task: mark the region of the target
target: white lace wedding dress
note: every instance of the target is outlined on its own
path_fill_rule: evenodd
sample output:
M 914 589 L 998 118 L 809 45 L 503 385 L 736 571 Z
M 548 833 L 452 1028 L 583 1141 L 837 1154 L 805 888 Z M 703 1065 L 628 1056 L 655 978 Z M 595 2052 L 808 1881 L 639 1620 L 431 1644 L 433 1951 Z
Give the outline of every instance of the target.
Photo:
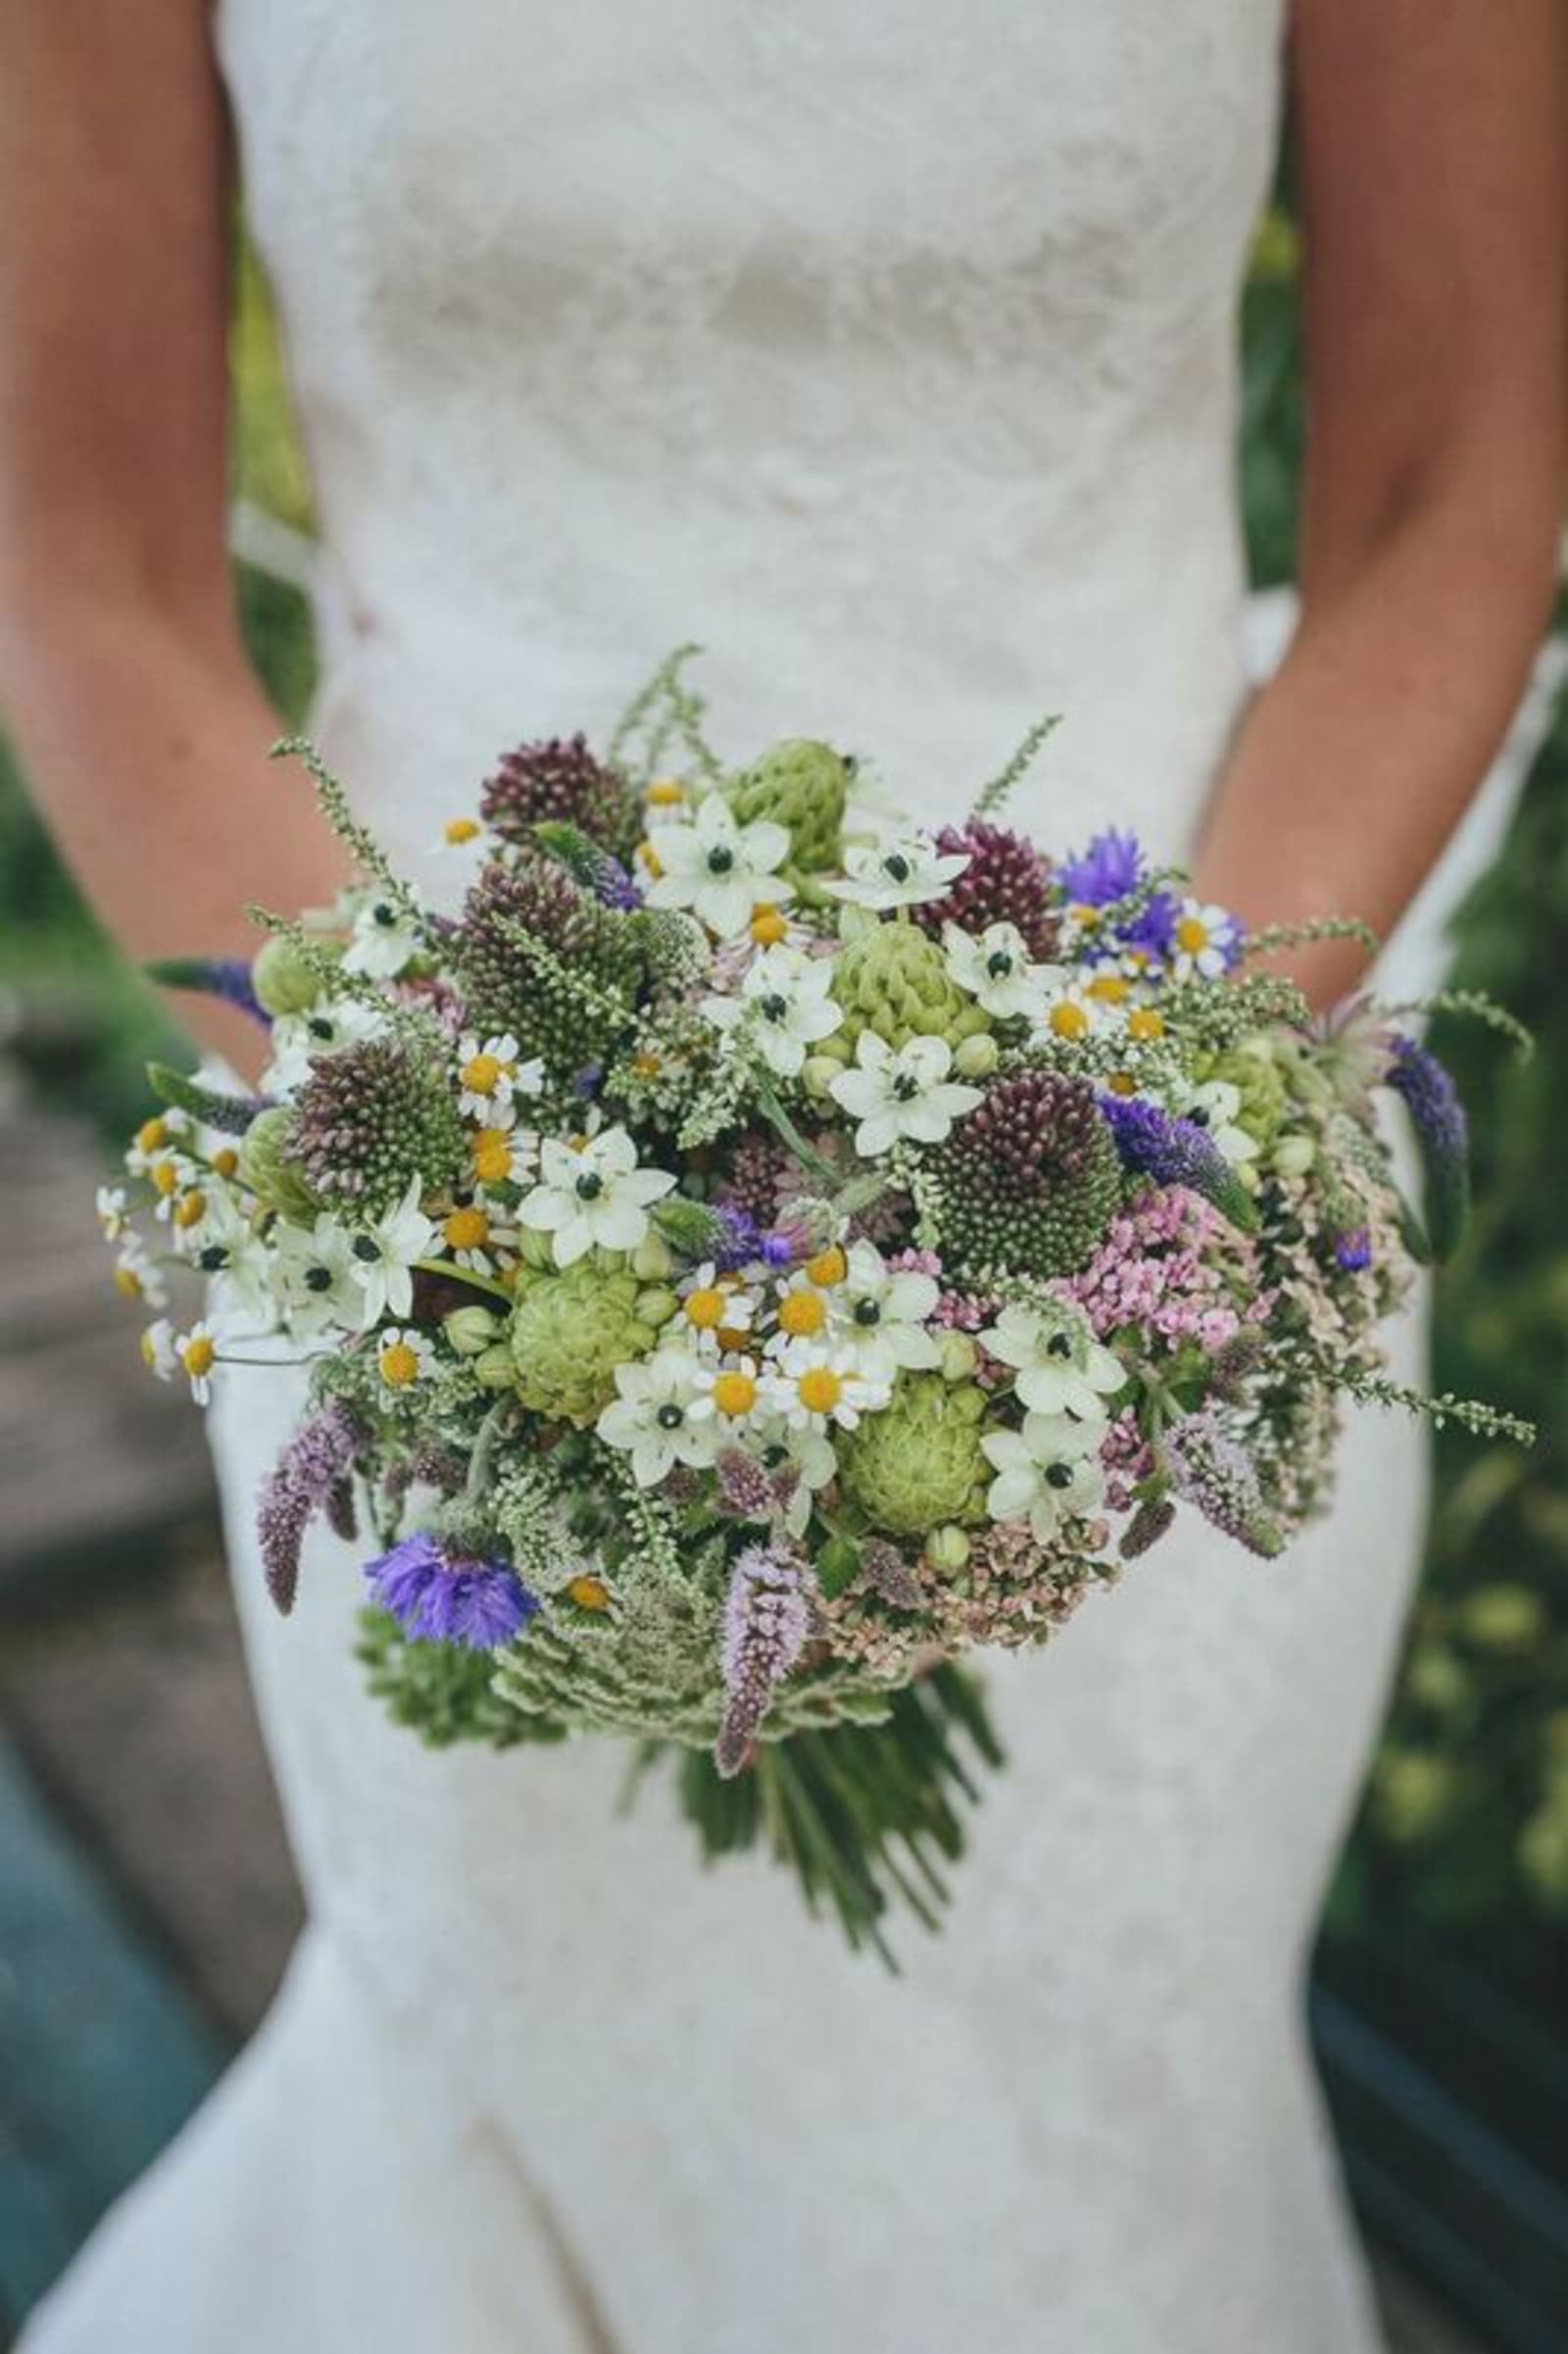
M 1235 298 L 1274 139 L 1278 18 L 1268 0 L 796 1 L 225 0 L 218 21 L 255 226 L 275 276 L 322 504 L 327 668 L 316 728 L 391 848 L 439 888 L 429 847 L 501 748 L 524 735 L 605 723 L 672 643 L 704 639 L 715 734 L 738 759 L 781 732 L 815 731 L 874 756 L 888 791 L 926 817 L 956 811 L 1042 711 L 1067 715 L 1015 807 L 1018 820 L 1071 843 L 1111 811 L 1164 854 L 1186 845 L 1244 694 L 1244 578 L 1233 493 Z M 252 1501 L 294 1407 L 280 1381 L 233 1372 L 214 1415 L 239 1595 L 313 1921 L 272 2016 L 201 2116 L 116 2213 L 37 2320 L 28 2354 L 1362 2354 L 1375 2339 L 1300 2035 L 1298 1967 L 1384 1694 L 1421 1513 L 1420 1434 L 1392 1420 L 1356 1423 L 1335 1519 L 1271 1567 L 1191 1528 L 1042 1654 L 991 1673 L 1012 1766 L 985 1804 L 946 1936 L 909 1937 L 902 1982 L 807 1920 L 789 1879 L 759 1861 L 704 1876 L 662 1786 L 618 1820 L 613 1749 L 432 1755 L 381 1719 L 349 1654 L 361 1584 L 353 1551 L 315 1544 L 292 1623 L 269 1615 L 250 1531 Z

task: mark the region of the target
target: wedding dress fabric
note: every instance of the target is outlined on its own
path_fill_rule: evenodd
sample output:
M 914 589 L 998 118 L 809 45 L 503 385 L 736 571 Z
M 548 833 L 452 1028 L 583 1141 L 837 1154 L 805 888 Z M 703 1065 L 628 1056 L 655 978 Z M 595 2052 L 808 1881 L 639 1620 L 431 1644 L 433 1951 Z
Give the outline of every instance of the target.
M 1012 808 L 1018 823 L 1071 844 L 1113 815 L 1164 855 L 1187 846 L 1246 688 L 1244 577 L 1234 497 L 1235 299 L 1273 147 L 1279 21 L 1263 0 L 1110 0 L 1021 9 L 1011 0 L 658 0 L 591 8 L 551 0 L 226 0 L 218 23 L 255 228 L 274 276 L 321 503 L 325 673 L 315 728 L 367 816 L 433 892 L 455 888 L 432 845 L 499 750 L 524 735 L 606 724 L 662 652 L 697 637 L 720 749 L 739 760 L 780 733 L 818 732 L 868 756 L 893 802 L 928 820 L 955 814 L 1042 711 L 1065 718 Z M 987 1670 L 1011 1767 L 985 1800 L 945 1935 L 906 1934 L 900 1980 L 807 1919 L 791 1880 L 759 1858 L 705 1874 L 662 1783 L 616 1816 L 623 1754 L 593 1741 L 539 1753 L 428 1753 L 367 1699 L 350 1649 L 362 1583 L 353 1549 L 313 1542 L 292 1621 L 269 1614 L 250 1526 L 255 1496 L 298 1402 L 285 1379 L 231 1370 L 213 1412 L 237 1591 L 313 1922 L 272 2015 L 210 2104 L 114 2216 L 38 2318 L 28 2354 L 354 2354 L 446 2347 L 472 2354 L 1365 2354 L 1376 2339 L 1301 2038 L 1298 1968 L 1384 1697 L 1422 1514 L 1421 1435 L 1397 1420 L 1352 1417 L 1335 1516 L 1271 1566 L 1189 1524 L 1046 1652 Z M 1414 1322 L 1396 1339 L 1396 1371 L 1419 1360 Z

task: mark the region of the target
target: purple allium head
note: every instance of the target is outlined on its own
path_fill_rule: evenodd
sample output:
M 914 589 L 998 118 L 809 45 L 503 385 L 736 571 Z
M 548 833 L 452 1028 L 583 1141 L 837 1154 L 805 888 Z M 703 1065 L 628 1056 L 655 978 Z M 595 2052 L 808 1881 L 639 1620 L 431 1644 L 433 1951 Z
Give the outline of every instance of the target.
M 726 1696 L 714 1754 L 718 1772 L 728 1778 L 740 1771 L 769 1706 L 774 1689 L 798 1660 L 815 1622 L 813 1572 L 781 1545 L 748 1545 L 737 1558 L 724 1607 L 721 1669 Z
M 983 818 L 971 817 L 961 824 L 941 828 L 935 846 L 942 855 L 963 855 L 969 862 L 940 897 L 910 910 L 913 920 L 937 938 L 949 921 L 975 934 L 998 922 L 1009 922 L 1021 933 L 1033 960 L 1051 962 L 1060 943 L 1055 882 L 1050 862 L 1027 837 Z
M 420 1531 L 405 1539 L 384 1555 L 364 1566 L 373 1600 L 394 1616 L 410 1639 L 452 1643 L 475 1649 L 491 1649 L 512 1641 L 540 1607 L 510 1563 L 449 1553 L 432 1534 Z
M 263 1488 L 257 1511 L 258 1540 L 269 1593 L 281 1613 L 291 1611 L 297 1591 L 302 1546 L 309 1524 L 318 1513 L 325 1513 L 340 1535 L 351 1532 L 353 1499 L 344 1494 L 350 1472 L 370 1445 L 370 1433 L 345 1405 L 335 1400 L 310 1416 L 294 1434 Z
M 1333 1247 L 1335 1262 L 1341 1271 L 1348 1273 L 1364 1272 L 1373 1264 L 1373 1251 L 1370 1230 L 1365 1225 L 1341 1231 L 1335 1238 Z
M 1470 1194 L 1468 1121 L 1451 1075 L 1430 1051 L 1402 1033 L 1392 1036 L 1386 1084 L 1404 1100 L 1420 1148 L 1426 1181 L 1426 1218 L 1433 1253 L 1439 1260 L 1448 1257 L 1461 1240 L 1468 1216 Z
M 1059 879 L 1071 903 L 1097 907 L 1108 905 L 1128 896 L 1142 881 L 1145 868 L 1145 855 L 1135 833 L 1112 828 L 1094 836 L 1083 854 L 1070 857 L 1059 867 Z
M 1107 1090 L 1098 1098 L 1100 1108 L 1109 1126 L 1124 1165 L 1163 1186 L 1181 1185 L 1204 1198 L 1242 1231 L 1251 1231 L 1257 1220 L 1250 1197 L 1209 1134 L 1200 1123 L 1172 1115 L 1145 1098 L 1117 1096 Z
M 530 843 L 535 825 L 553 822 L 570 824 L 612 852 L 625 853 L 635 839 L 640 814 L 637 800 L 619 773 L 597 760 L 580 732 L 572 737 L 533 741 L 503 755 L 483 789 L 480 813 L 503 839 L 522 848 Z

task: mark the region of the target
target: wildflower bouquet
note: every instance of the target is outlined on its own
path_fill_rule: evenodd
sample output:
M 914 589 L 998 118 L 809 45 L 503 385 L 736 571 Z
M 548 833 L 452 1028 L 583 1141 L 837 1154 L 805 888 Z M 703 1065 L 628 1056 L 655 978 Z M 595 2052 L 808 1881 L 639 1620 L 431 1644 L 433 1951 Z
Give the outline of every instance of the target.
M 714 759 L 676 656 L 634 703 L 602 759 L 578 735 L 511 752 L 444 841 L 467 874 L 458 915 L 436 913 L 392 868 L 310 746 L 292 742 L 361 874 L 336 907 L 294 920 L 257 911 L 270 936 L 253 962 L 167 965 L 160 978 L 229 994 L 269 1027 L 261 1093 L 244 1099 L 155 1067 L 163 1110 L 140 1131 L 125 1165 L 162 1248 L 136 1232 L 126 1186 L 102 1197 L 123 1288 L 156 1305 L 171 1257 L 211 1275 L 209 1313 L 181 1332 L 162 1316 L 144 1336 L 149 1364 L 201 1398 L 261 1338 L 309 1363 L 310 1408 L 260 1498 L 261 1550 L 276 1606 L 293 1606 L 306 1528 L 368 1529 L 363 1654 L 372 1690 L 432 1741 L 625 1737 L 639 1765 L 666 1755 L 710 1854 L 765 1839 L 858 1938 L 875 1939 L 891 1893 L 932 1915 L 980 1762 L 1000 1759 L 966 1652 L 1044 1642 L 1188 1513 L 1271 1556 L 1326 1499 L 1342 1398 L 1425 1403 L 1384 1378 L 1376 1337 L 1427 1251 L 1451 1243 L 1465 1208 L 1464 1120 L 1446 1074 L 1392 1015 L 1362 1005 L 1317 1027 L 1296 988 L 1250 961 L 1299 933 L 1252 937 L 1115 830 L 1054 861 L 998 816 L 1043 727 L 959 822 L 928 836 L 886 826 L 860 807 L 857 763 L 820 741 L 784 741 L 736 773 Z M 1427 1157 L 1426 1230 L 1400 1196 L 1373 1115 L 1378 1095 L 1400 1097 Z M 1506 1418 L 1446 1398 L 1432 1406 L 1497 1430 Z

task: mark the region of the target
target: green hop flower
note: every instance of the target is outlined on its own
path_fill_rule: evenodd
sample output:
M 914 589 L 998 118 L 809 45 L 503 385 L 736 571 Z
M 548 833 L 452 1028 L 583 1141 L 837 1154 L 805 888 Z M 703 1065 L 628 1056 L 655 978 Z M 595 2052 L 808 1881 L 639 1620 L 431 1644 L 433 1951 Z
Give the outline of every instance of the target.
M 788 739 L 772 747 L 728 790 L 728 798 L 741 823 L 769 819 L 788 828 L 792 846 L 787 870 L 793 880 L 837 867 L 841 863 L 843 828 L 852 771 L 849 763 L 827 744 L 809 739 Z
M 657 1329 L 643 1315 L 644 1288 L 628 1262 L 606 1268 L 590 1256 L 562 1271 L 520 1273 L 510 1338 L 517 1394 L 524 1404 L 543 1414 L 586 1427 L 615 1394 L 615 1367 L 644 1355 L 654 1345 Z
M 322 983 L 301 956 L 295 943 L 281 936 L 268 939 L 251 963 L 251 983 L 259 1004 L 274 1018 L 300 1013 L 316 1005 L 322 993 Z M 344 953 L 341 944 L 323 940 L 318 944 L 321 954 L 336 962 Z
M 868 1415 L 838 1444 L 843 1488 L 875 1527 L 895 1535 L 925 1535 L 940 1524 L 981 1520 L 992 1472 L 980 1446 L 988 1404 L 986 1394 L 974 1382 L 948 1383 L 939 1372 L 900 1371 L 888 1408 Z
M 255 1194 L 261 1202 L 293 1224 L 310 1226 L 322 1205 L 297 1162 L 290 1157 L 286 1149 L 293 1116 L 289 1106 L 279 1104 L 259 1112 L 248 1128 L 238 1150 L 237 1180 Z
M 835 961 L 832 994 L 843 1010 L 843 1025 L 826 1044 L 828 1051 L 851 1062 L 861 1032 L 871 1030 L 897 1052 L 918 1034 L 940 1037 L 956 1050 L 964 1039 L 989 1029 L 988 1015 L 952 980 L 941 944 L 914 925 L 894 920 L 875 924 L 846 944 Z
M 1285 1072 L 1266 1035 L 1255 1033 L 1245 1036 L 1224 1052 L 1201 1054 L 1195 1058 L 1194 1076 L 1200 1084 L 1218 1080 L 1234 1086 L 1242 1097 L 1236 1122 L 1266 1152 L 1275 1140 L 1291 1109 L 1291 1098 Z

